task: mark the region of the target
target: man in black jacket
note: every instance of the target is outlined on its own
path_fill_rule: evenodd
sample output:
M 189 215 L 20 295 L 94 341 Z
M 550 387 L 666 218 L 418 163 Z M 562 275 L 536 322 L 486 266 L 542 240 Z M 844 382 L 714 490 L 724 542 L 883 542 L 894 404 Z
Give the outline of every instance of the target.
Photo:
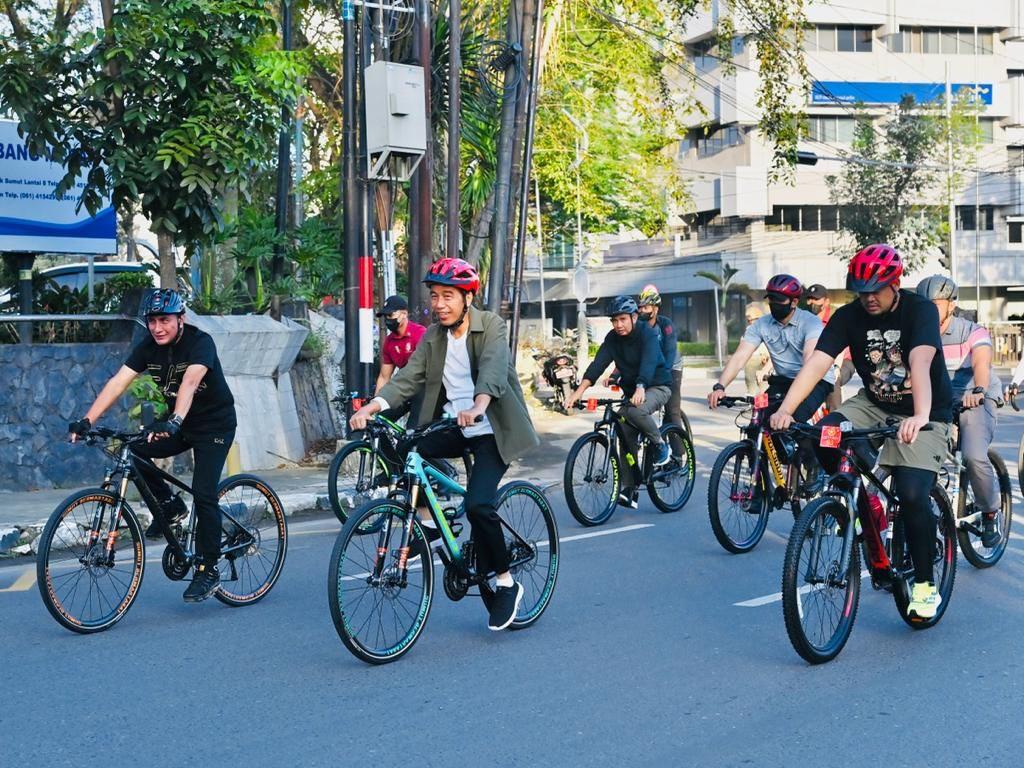
M 584 373 L 581 383 L 565 404 L 567 409 L 573 406 L 610 364 L 614 363 L 620 375 L 619 383 L 630 402 L 621 411 L 628 422 L 646 436 L 656 451 L 654 466 L 664 466 L 671 457 L 670 447 L 663 441 L 658 427 L 651 414 L 665 406 L 671 395 L 671 374 L 666 365 L 660 346 L 658 334 L 645 322 L 638 321 L 638 304 L 629 296 L 618 296 L 611 301 L 608 313 L 612 323 L 612 328 L 598 350 L 596 357 Z

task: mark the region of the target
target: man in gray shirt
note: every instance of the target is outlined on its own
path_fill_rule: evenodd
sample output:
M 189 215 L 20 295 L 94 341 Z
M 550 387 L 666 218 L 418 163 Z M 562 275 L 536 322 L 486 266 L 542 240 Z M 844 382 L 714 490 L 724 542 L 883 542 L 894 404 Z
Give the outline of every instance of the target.
M 749 325 L 736 351 L 730 358 L 708 397 L 709 406 L 714 409 L 725 394 L 725 390 L 743 368 L 759 345 L 763 343 L 767 349 L 775 372 L 768 380 L 768 397 L 784 397 L 790 385 L 814 350 L 816 342 L 824 327 L 817 315 L 796 307 L 803 292 L 800 282 L 790 275 L 780 274 L 769 279 L 766 290 L 770 314 L 762 316 Z M 835 375 L 831 368 L 826 377 L 816 384 L 811 393 L 794 412 L 794 419 L 805 422 L 815 413 L 832 390 Z

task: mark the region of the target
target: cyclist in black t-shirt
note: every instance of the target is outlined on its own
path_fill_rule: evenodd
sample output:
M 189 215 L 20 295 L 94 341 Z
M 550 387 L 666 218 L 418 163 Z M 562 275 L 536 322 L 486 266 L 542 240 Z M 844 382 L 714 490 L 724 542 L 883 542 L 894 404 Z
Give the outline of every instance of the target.
M 931 511 L 930 491 L 945 460 L 951 413 L 951 387 L 944 361 L 937 308 L 931 301 L 899 288 L 903 267 L 900 255 L 889 245 L 869 245 L 857 253 L 848 264 L 847 289 L 857 293 L 859 298 L 835 311 L 817 342 L 816 350 L 805 364 L 770 423 L 773 429 L 789 428 L 795 408 L 833 364 L 834 359 L 848 347 L 865 388 L 818 423 L 830 426 L 848 420 L 857 428 L 870 428 L 884 423 L 889 416 L 902 417 L 898 439 L 886 440 L 878 463 L 892 470 L 893 488 L 900 501 L 915 578 L 908 613 L 927 619 L 934 617 L 941 599 L 934 582 L 933 565 L 936 537 L 936 520 Z M 833 472 L 838 459 L 836 450 L 820 449 L 819 457 L 827 472 Z M 863 515 L 870 502 L 863 490 L 856 501 Z M 930 431 L 920 431 L 928 423 Z
M 213 340 L 208 334 L 184 322 L 184 304 L 180 295 L 171 289 L 154 291 L 145 304 L 144 311 L 150 336 L 131 350 L 124 364 L 106 384 L 82 420 L 68 424 L 72 441 L 87 430 L 121 395 L 140 373 L 149 373 L 169 403 L 170 417 L 150 425 L 148 441 L 132 447 L 134 454 L 148 458 L 164 458 L 177 455 L 191 449 L 194 457 L 193 498 L 197 515 L 196 562 L 192 581 L 184 594 L 185 602 L 199 602 L 213 595 L 219 585 L 218 562 L 221 544 L 221 514 L 217 497 L 217 485 L 233 440 L 236 424 L 233 398 L 224 378 Z M 145 462 L 139 462 L 139 471 L 165 512 L 177 519 L 188 513 L 185 504 Z M 146 532 L 146 536 L 160 536 L 160 529 L 155 521 Z

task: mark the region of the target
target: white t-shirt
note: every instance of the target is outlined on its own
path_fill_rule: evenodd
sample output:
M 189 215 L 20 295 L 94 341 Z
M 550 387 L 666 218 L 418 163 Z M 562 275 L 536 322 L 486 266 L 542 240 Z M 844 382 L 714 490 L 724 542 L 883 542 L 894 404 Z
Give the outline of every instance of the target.
M 449 400 L 444 407 L 444 413 L 454 417 L 461 411 L 472 409 L 474 405 L 475 385 L 473 381 L 467 343 L 469 335 L 468 331 L 458 338 L 449 333 L 447 337 L 447 345 L 443 376 L 443 382 Z M 463 435 L 468 438 L 489 434 L 493 434 L 493 430 L 485 414 L 482 421 L 469 427 L 462 427 Z

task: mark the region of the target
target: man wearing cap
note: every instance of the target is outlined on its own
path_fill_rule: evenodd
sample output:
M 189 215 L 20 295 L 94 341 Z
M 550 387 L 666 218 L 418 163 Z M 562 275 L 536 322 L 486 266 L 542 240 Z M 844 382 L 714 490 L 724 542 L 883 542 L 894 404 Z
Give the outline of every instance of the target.
M 850 379 L 855 371 L 852 361 L 850 350 L 846 349 L 841 356 L 842 362 L 833 368 L 836 380 L 833 391 L 826 399 L 826 406 L 830 412 L 838 409 L 842 401 L 842 388 Z M 831 301 L 826 288 L 821 284 L 813 284 L 805 291 L 805 299 L 809 311 L 818 316 L 823 324 L 827 324 L 832 314 L 832 308 Z
M 408 305 L 406 299 L 399 295 L 393 295 L 386 298 L 381 310 L 376 313 L 378 317 L 383 316 L 388 333 L 381 346 L 381 368 L 376 380 L 375 393 L 379 392 L 382 386 L 389 382 L 396 369 L 404 368 L 425 332 L 425 327 L 409 320 Z

